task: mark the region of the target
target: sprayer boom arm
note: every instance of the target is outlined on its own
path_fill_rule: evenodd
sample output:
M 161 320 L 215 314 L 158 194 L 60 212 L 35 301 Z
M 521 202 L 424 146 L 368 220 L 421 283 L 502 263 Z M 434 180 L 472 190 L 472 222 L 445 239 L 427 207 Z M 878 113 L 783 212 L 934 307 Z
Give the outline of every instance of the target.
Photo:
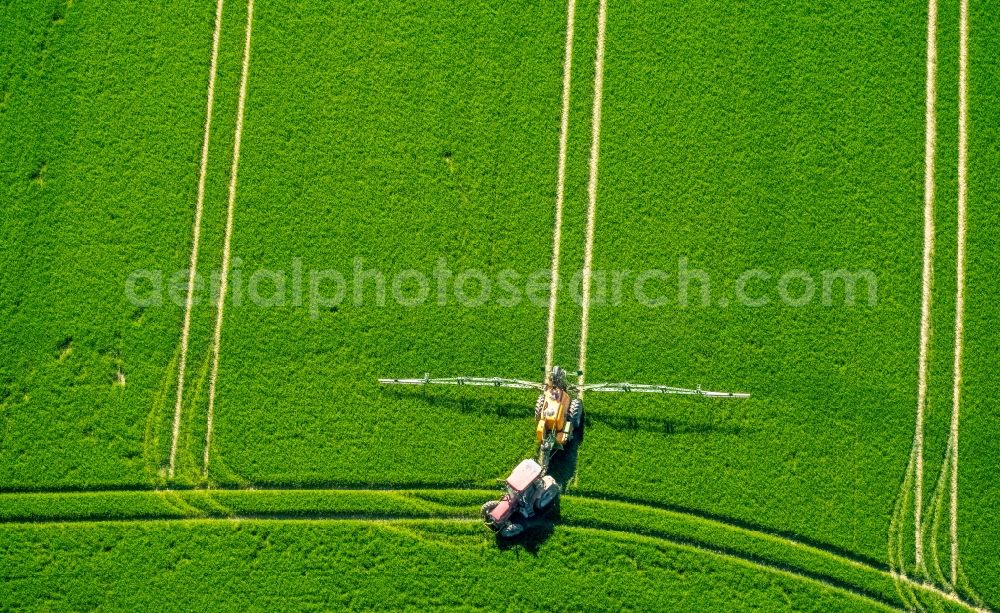
M 461 385 L 510 388 L 521 389 L 532 389 L 543 390 L 545 386 L 541 383 L 495 377 L 467 377 L 441 378 L 431 379 L 428 374 L 424 378 L 404 379 L 383 378 L 377 381 L 382 384 L 419 385 Z
M 635 384 L 624 383 L 606 383 L 590 384 L 582 386 L 571 386 L 575 392 L 639 392 L 702 396 L 706 397 L 743 399 L 751 397 L 748 393 L 719 392 L 702 390 L 700 387 L 693 389 L 672 387 L 663 385 Z

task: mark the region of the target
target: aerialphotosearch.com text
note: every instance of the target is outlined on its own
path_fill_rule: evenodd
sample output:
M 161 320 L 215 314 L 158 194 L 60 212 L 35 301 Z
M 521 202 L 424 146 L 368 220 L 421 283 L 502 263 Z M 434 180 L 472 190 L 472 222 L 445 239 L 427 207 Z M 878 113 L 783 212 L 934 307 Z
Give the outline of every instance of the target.
M 383 307 L 390 303 L 411 308 L 427 305 L 458 305 L 474 309 L 488 304 L 511 308 L 527 303 L 540 308 L 548 308 L 552 272 L 547 268 L 527 272 L 511 269 L 490 271 L 474 268 L 453 269 L 443 256 L 430 270 L 417 268 L 386 270 L 371 265 L 362 258 L 354 258 L 349 268 L 307 268 L 301 258 L 292 258 L 286 268 L 245 269 L 240 258 L 234 258 L 229 276 L 228 306 L 305 307 L 313 318 L 343 305 Z M 592 270 L 590 300 L 591 308 L 635 304 L 650 308 L 690 308 L 727 307 L 758 308 L 772 306 L 803 307 L 815 303 L 825 307 L 877 306 L 877 274 L 869 270 L 828 269 L 817 271 L 794 269 L 779 271 L 751 268 L 726 278 L 693 265 L 682 256 L 673 270 L 650 268 L 639 270 Z M 142 269 L 132 272 L 125 281 L 126 296 L 133 305 L 144 308 L 167 305 L 185 306 L 189 284 L 189 270 L 171 271 Z M 195 304 L 218 299 L 220 271 L 196 274 L 191 288 Z M 559 277 L 559 298 L 582 302 L 583 275 L 581 271 Z

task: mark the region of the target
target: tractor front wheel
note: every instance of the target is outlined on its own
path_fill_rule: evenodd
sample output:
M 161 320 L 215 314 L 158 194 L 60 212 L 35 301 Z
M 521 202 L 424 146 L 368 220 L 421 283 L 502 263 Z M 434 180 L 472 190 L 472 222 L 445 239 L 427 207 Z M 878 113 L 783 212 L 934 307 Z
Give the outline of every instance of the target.
M 500 535 L 505 538 L 510 538 L 518 535 L 522 533 L 525 529 L 524 525 L 517 523 L 512 522 L 505 525 L 501 531 L 500 530 Z

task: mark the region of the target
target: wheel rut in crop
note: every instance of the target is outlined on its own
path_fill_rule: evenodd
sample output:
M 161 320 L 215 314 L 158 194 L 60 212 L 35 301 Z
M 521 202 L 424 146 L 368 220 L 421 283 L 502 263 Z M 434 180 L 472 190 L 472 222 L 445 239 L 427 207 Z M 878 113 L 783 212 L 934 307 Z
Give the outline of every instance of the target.
M 204 128 L 192 234 L 192 242 L 183 320 L 180 343 L 180 353 L 169 465 L 169 476 L 173 477 L 175 471 L 176 455 L 179 437 L 186 368 L 197 267 L 204 203 L 212 118 L 213 114 L 223 11 L 223 0 L 217 0 L 207 92 L 206 113 Z
M 587 348 L 589 329 L 590 298 L 592 275 L 594 239 L 596 216 L 603 93 L 605 49 L 605 38 L 607 14 L 607 0 L 600 0 L 598 14 L 598 27 L 595 58 L 594 95 L 592 113 L 592 134 L 589 165 L 587 218 L 585 238 L 582 290 L 581 332 L 578 364 L 579 374 L 578 385 L 585 385 Z M 579 396 L 583 397 L 582 389 Z
M 959 441 L 964 333 L 967 216 L 968 118 L 968 0 L 959 2 L 957 212 L 955 277 L 956 281 L 951 410 L 947 446 L 940 472 L 927 507 L 929 515 L 925 517 L 924 476 L 924 423 L 927 404 L 928 358 L 931 329 L 933 283 L 935 171 L 937 73 L 937 0 L 928 0 L 924 192 L 924 220 L 921 311 L 916 422 L 912 451 L 889 529 L 889 567 L 894 576 L 907 578 L 904 530 L 909 521 L 907 511 L 911 503 L 913 511 L 914 559 L 915 573 L 950 594 L 963 596 L 977 602 L 981 601 L 962 570 L 959 552 L 958 517 L 959 483 Z M 946 577 L 942 567 L 938 543 L 946 496 L 948 500 L 949 573 Z M 907 589 L 901 584 L 901 593 Z
M 557 173 L 557 180 L 551 272 L 551 277 L 545 360 L 545 373 L 551 371 L 553 364 L 556 312 L 559 281 L 559 267 L 566 175 L 569 123 L 572 62 L 576 0 L 567 0 L 567 25 L 564 58 L 562 105 L 560 125 L 559 155 Z
M 220 356 L 221 337 L 231 257 L 231 247 L 240 157 L 248 83 L 254 10 L 254 0 L 248 0 L 245 34 L 233 151 L 228 192 L 226 220 L 223 241 L 223 250 L 217 313 L 213 334 L 212 347 L 212 365 L 209 383 L 207 418 L 203 462 L 203 474 L 207 477 L 210 455 L 214 411 Z
M 0 525 L 19 526 L 29 525 L 152 522 L 297 521 L 390 522 L 477 521 L 479 502 L 497 493 L 483 488 L 370 489 L 289 489 L 133 490 L 64 493 L 0 494 L 6 518 L 0 519 Z M 850 557 L 832 548 L 805 543 L 788 536 L 752 529 L 737 521 L 644 504 L 609 500 L 595 493 L 563 496 L 563 513 L 553 529 L 598 531 L 627 538 L 649 539 L 739 561 L 772 572 L 779 572 L 828 586 L 889 608 L 913 607 L 894 592 L 894 586 L 902 580 L 916 599 L 945 599 L 971 611 L 986 610 L 938 588 L 912 579 L 900 577 L 871 562 Z M 68 500 L 75 515 L 53 516 L 12 515 L 20 503 L 29 503 L 33 509 L 55 510 L 57 498 Z M 129 510 L 143 507 L 157 501 L 159 511 L 140 511 L 128 516 Z M 119 499 L 115 507 L 102 507 L 104 495 Z M 89 514 L 83 508 L 88 501 L 94 505 Z

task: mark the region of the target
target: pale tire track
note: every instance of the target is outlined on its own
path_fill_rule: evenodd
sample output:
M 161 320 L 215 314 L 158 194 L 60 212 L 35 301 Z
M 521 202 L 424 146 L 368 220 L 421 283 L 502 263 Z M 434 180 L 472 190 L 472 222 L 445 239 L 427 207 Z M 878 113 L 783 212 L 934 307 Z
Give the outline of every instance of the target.
M 924 519 L 923 532 L 930 535 L 930 548 L 929 552 L 930 566 L 927 575 L 929 580 L 936 580 L 944 589 L 955 591 L 955 585 L 949 582 L 942 569 L 939 548 L 939 538 L 947 487 L 951 473 L 950 467 L 953 447 L 949 441 L 935 487 L 932 502 L 929 507 L 930 515 Z
M 903 483 L 890 520 L 887 558 L 890 575 L 893 577 L 900 600 L 908 609 L 922 611 L 922 606 L 914 593 L 905 570 L 904 540 L 903 533 L 912 491 L 915 469 L 916 443 L 912 447 Z
M 916 452 L 914 508 L 915 540 L 915 556 L 917 568 L 922 570 L 924 566 L 923 553 L 923 541 L 921 532 L 923 496 L 924 468 L 923 443 L 928 380 L 928 355 L 931 331 L 931 300 L 933 279 L 935 168 L 936 130 L 937 0 L 929 0 L 928 5 L 925 129 L 924 225 L 924 245 L 923 249 L 920 342 L 918 370 L 918 396 L 914 443 Z
M 550 372 L 553 366 L 556 312 L 559 281 L 559 266 L 565 187 L 568 141 L 572 62 L 576 0 L 567 0 L 567 29 L 564 59 L 562 103 L 556 197 L 550 294 L 546 344 L 545 371 L 546 375 Z
M 959 69 L 958 172 L 956 277 L 957 281 L 956 297 L 953 396 L 949 444 L 952 448 L 951 464 L 950 519 L 951 563 L 951 584 L 956 587 L 958 583 L 959 550 L 958 531 L 959 432 L 961 389 L 961 366 L 964 337 L 964 296 L 966 257 L 967 211 L 967 180 L 968 66 L 968 0 L 960 0 L 959 39 Z
M 223 11 L 223 0 L 217 0 L 208 85 L 205 123 L 193 226 L 193 238 L 189 269 L 189 276 L 181 338 L 177 391 L 172 430 L 172 436 L 168 475 L 171 480 L 174 476 L 182 410 L 186 362 L 188 351 L 192 307 L 200 238 L 207 171 L 212 117 L 214 105 L 214 92 L 217 74 L 217 69 Z
M 203 475 L 207 476 L 209 464 L 211 439 L 213 429 L 214 407 L 217 385 L 222 327 L 228 284 L 228 277 L 231 255 L 231 245 L 241 144 L 244 120 L 251 46 L 254 0 L 248 0 L 244 50 L 242 62 L 235 135 L 228 193 L 227 212 L 223 246 L 223 253 L 217 311 L 213 335 L 212 350 L 212 365 L 209 381 L 209 389 L 203 464 Z
M 607 0 L 599 0 L 598 27 L 595 61 L 594 92 L 592 119 L 592 136 L 589 169 L 587 221 L 584 256 L 581 327 L 581 332 L 578 367 L 580 374 L 577 385 L 585 385 L 587 347 L 589 328 L 590 296 L 592 271 L 594 235 L 596 222 L 596 212 L 602 105 L 603 89 Z M 579 396 L 583 397 L 582 389 Z

